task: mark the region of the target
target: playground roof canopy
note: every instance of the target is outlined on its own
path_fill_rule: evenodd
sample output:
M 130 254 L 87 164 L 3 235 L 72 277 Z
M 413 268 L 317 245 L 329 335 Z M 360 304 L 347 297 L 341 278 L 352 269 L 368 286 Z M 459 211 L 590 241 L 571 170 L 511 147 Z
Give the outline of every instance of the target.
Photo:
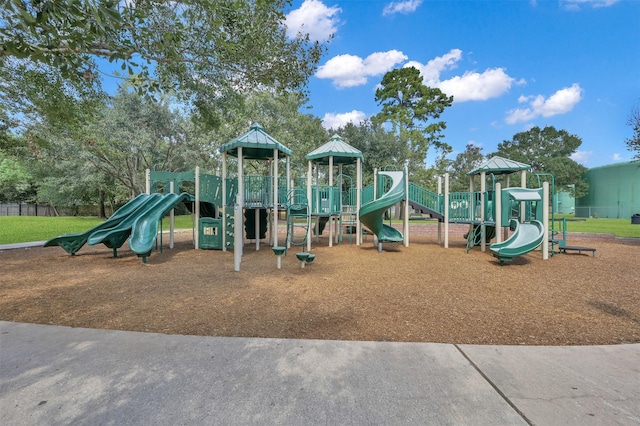
M 310 161 L 312 160 L 320 164 L 325 165 L 329 165 L 329 157 L 333 157 L 333 164 L 355 164 L 359 157 L 362 161 L 364 158 L 362 152 L 343 141 L 343 139 L 338 135 L 333 135 L 328 142 L 306 155 L 306 159 Z
M 483 172 L 497 174 L 497 175 L 510 174 L 519 171 L 526 170 L 530 170 L 532 166 L 498 156 L 494 156 L 476 168 L 467 173 L 467 175 L 472 176 L 481 174 Z
M 253 159 L 264 160 L 273 158 L 273 150 L 278 149 L 280 158 L 280 152 L 286 156 L 292 156 L 292 151 L 265 132 L 263 127 L 257 123 L 253 123 L 248 132 L 228 142 L 220 147 L 219 152 L 228 154 L 235 157 L 238 157 L 238 148 L 242 146 L 242 156 L 246 159 Z

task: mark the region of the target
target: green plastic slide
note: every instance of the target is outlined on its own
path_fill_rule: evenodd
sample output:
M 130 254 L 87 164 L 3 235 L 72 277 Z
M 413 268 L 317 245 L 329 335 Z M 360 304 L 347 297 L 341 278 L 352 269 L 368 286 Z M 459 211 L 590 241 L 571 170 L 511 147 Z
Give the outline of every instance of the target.
M 116 211 L 110 218 L 94 227 L 84 232 L 67 234 L 55 237 L 45 242 L 44 247 L 57 246 L 61 247 L 70 254 L 73 255 L 86 243 L 90 235 L 97 231 L 113 228 L 119 224 L 137 210 L 141 205 L 145 204 L 150 196 L 147 194 L 140 194 Z
M 491 244 L 490 248 L 494 257 L 498 258 L 501 264 L 514 258 L 525 254 L 537 248 L 544 241 L 544 226 L 541 221 L 534 220 L 529 223 L 520 224 L 517 220 L 512 219 L 510 223 L 514 232 L 510 238 L 503 242 Z
M 403 172 L 380 171 L 379 173 L 390 177 L 392 181 L 391 189 L 381 197 L 363 205 L 360 210 L 359 215 L 361 223 L 365 226 L 377 237 L 380 242 L 403 242 L 403 236 L 401 232 L 394 228 L 383 223 L 384 212 L 390 207 L 401 201 L 405 198 L 405 178 Z
M 117 249 L 121 247 L 130 235 L 132 227 L 136 219 L 146 211 L 154 206 L 162 200 L 163 195 L 159 194 L 151 194 L 146 199 L 138 208 L 117 225 L 111 228 L 97 231 L 92 233 L 89 237 L 87 241 L 89 245 L 95 245 L 101 243 L 108 247 L 113 249 L 113 253 L 114 257 L 117 257 Z
M 138 215 L 133 225 L 129 242 L 130 249 L 135 252 L 138 256 L 143 257 L 143 262 L 145 262 L 147 256 L 149 256 L 155 243 L 158 231 L 158 222 L 173 208 L 180 203 L 186 200 L 191 199 L 191 195 L 185 193 L 180 194 L 167 194 L 162 197 L 161 201 L 148 208 L 140 215 Z

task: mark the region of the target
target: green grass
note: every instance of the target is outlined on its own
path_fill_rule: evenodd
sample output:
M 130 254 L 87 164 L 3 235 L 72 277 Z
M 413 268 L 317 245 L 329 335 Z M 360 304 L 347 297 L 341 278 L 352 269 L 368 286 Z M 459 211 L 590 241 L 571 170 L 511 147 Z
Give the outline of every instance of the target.
M 613 234 L 617 237 L 634 238 L 640 238 L 640 225 L 635 224 L 631 224 L 631 219 L 611 219 L 599 218 L 575 219 L 572 217 L 567 217 L 567 232 L 574 232 L 597 233 Z M 556 223 L 556 230 L 559 229 L 558 223 Z
M 47 240 L 56 236 L 68 233 L 85 231 L 104 221 L 95 217 L 44 217 L 22 216 L 1 216 L 0 221 L 0 244 L 6 244 Z M 640 225 L 632 225 L 630 219 L 616 219 L 592 218 L 584 220 L 572 220 L 574 217 L 568 217 L 567 228 L 568 232 L 602 233 L 613 234 L 617 237 L 640 238 Z M 176 216 L 175 225 L 176 229 L 192 229 L 192 217 L 188 215 Z M 435 223 L 432 221 L 411 221 L 410 224 Z M 164 218 L 163 227 L 166 231 L 169 227 L 168 219 Z M 556 223 L 556 231 L 560 224 Z
M 47 240 L 59 235 L 70 233 L 85 231 L 103 222 L 103 220 L 96 217 L 67 217 L 3 216 L 0 219 L 0 244 L 6 244 Z M 190 215 L 176 216 L 175 225 L 176 229 L 192 229 L 192 220 Z M 163 228 L 168 230 L 169 224 L 168 218 L 163 221 Z
M 590 233 L 603 234 L 611 234 L 621 238 L 640 238 L 640 225 L 632 225 L 630 219 L 587 218 L 589 219 L 575 218 L 571 215 L 555 215 L 556 219 L 567 217 L 567 232 L 574 232 Z M 434 224 L 437 222 L 426 220 L 411 220 L 410 224 Z M 555 230 L 560 230 L 560 225 L 557 221 L 555 224 Z M 402 221 L 394 219 L 391 223 L 398 224 L 402 223 Z

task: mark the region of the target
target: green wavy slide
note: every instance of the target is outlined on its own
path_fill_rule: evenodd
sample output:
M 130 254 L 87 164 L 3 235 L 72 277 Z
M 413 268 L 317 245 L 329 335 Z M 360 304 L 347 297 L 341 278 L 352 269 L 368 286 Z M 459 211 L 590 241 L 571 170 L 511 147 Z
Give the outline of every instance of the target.
M 128 217 L 140 207 L 147 202 L 150 195 L 146 194 L 140 194 L 119 209 L 107 220 L 84 232 L 78 233 L 71 233 L 55 237 L 45 242 L 44 247 L 57 246 L 61 247 L 70 254 L 73 255 L 86 243 L 90 235 L 98 231 L 115 227 Z
M 514 258 L 525 254 L 535 249 L 542 244 L 544 237 L 544 226 L 541 221 L 534 220 L 529 223 L 524 223 L 520 224 L 517 220 L 512 219 L 509 224 L 514 231 L 511 237 L 503 242 L 491 244 L 490 247 L 494 257 L 498 258 L 501 264 Z
M 141 215 L 138 216 L 133 224 L 129 241 L 129 248 L 133 251 L 146 262 L 146 259 L 150 254 L 155 243 L 158 231 L 158 223 L 170 210 L 183 201 L 191 199 L 191 195 L 184 193 L 180 194 L 165 194 L 160 201 L 144 211 Z
M 388 225 L 384 224 L 384 215 L 385 211 L 395 204 L 405 199 L 405 178 L 403 172 L 393 171 L 381 171 L 378 173 L 390 177 L 392 181 L 391 188 L 384 195 L 377 199 L 362 205 L 359 212 L 360 222 L 370 230 L 377 237 L 379 242 L 403 242 L 403 236 L 400 231 Z
M 117 251 L 131 235 L 132 229 L 135 222 L 139 217 L 149 210 L 152 209 L 162 201 L 164 197 L 162 194 L 155 193 L 150 195 L 138 208 L 116 226 L 94 232 L 88 237 L 88 245 L 95 245 L 101 243 L 108 247 L 113 249 L 113 257 L 117 257 Z

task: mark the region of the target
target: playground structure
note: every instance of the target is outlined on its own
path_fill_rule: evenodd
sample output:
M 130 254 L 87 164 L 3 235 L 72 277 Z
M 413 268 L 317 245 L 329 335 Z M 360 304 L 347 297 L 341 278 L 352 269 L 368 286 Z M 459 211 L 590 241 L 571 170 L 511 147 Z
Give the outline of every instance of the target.
M 362 182 L 362 166 L 363 156 L 361 152 L 344 142 L 340 136 L 334 135 L 328 142 L 307 155 L 308 169 L 306 183 L 308 200 L 312 200 L 310 208 L 310 216 L 315 222 L 314 231 L 317 238 L 321 234 L 328 222 L 329 228 L 329 246 L 333 246 L 334 240 L 339 243 L 342 239 L 346 224 L 350 237 L 355 227 L 356 245 L 360 245 L 362 228 L 359 219 L 359 211 L 361 204 Z M 352 177 L 345 175 L 342 168 L 346 165 L 356 165 L 356 184 L 354 188 Z M 321 182 L 319 170 L 321 166 L 328 166 L 325 183 Z M 306 239 L 307 251 L 311 251 L 311 230 L 309 228 Z M 334 185 L 334 167 L 338 165 L 337 186 Z M 335 224 L 339 225 L 336 233 L 334 233 Z
M 136 198 L 120 209 L 107 221 L 84 233 L 57 237 L 47 242 L 46 246 L 59 245 L 73 255 L 87 241 L 91 244 L 103 243 L 114 250 L 114 256 L 128 237 L 131 249 L 146 262 L 154 246 L 162 248 L 162 232 L 158 233 L 158 224 L 166 214 L 170 215 L 170 247 L 173 247 L 173 208 L 184 201 L 194 217 L 194 245 L 196 249 L 234 250 L 234 270 L 239 271 L 245 242 L 255 240 L 255 250 L 260 250 L 261 240 L 267 239 L 281 266 L 281 258 L 293 246 L 301 247 L 299 259 L 305 258 L 302 265 L 313 260 L 312 245 L 314 232 L 317 240 L 326 227 L 329 231 L 329 246 L 342 242 L 346 236 L 358 246 L 363 243 L 364 226 L 373 237 L 380 253 L 384 243 L 401 243 L 409 247 L 409 208 L 438 220 L 438 242 L 448 249 L 449 223 L 468 224 L 467 251 L 479 245 L 482 251 L 495 238 L 490 250 L 503 264 L 542 245 L 544 259 L 548 258 L 548 245 L 542 242 L 551 241 L 553 255 L 555 240 L 548 238 L 548 187 L 526 188 L 528 165 L 497 157 L 491 158 L 470 173 L 469 192 L 449 192 L 448 175 L 438 179 L 438 192 L 432 192 L 409 181 L 407 170 L 376 170 L 373 184 L 362 188 L 362 153 L 335 135 L 325 144 L 307 155 L 308 165 L 306 176 L 300 174 L 294 182 L 291 172 L 291 151 L 266 133 L 259 124 L 253 124 L 248 132 L 221 146 L 222 176 L 201 174 L 198 167 L 194 172 L 173 173 L 161 171 L 147 171 L 146 193 Z M 385 214 L 394 206 L 400 204 L 404 207 L 402 231 L 384 222 Z M 286 240 L 280 245 L 279 230 L 283 215 L 286 219 Z M 521 173 L 520 187 L 509 188 L 512 173 Z M 245 174 L 249 161 L 253 170 L 263 171 L 261 175 Z M 343 166 L 350 166 L 355 176 L 346 175 Z M 475 179 L 480 176 L 480 191 L 475 190 Z M 235 171 L 228 163 L 231 157 L 235 158 Z M 237 175 L 228 178 L 229 169 Z M 510 227 L 515 232 L 507 239 Z

